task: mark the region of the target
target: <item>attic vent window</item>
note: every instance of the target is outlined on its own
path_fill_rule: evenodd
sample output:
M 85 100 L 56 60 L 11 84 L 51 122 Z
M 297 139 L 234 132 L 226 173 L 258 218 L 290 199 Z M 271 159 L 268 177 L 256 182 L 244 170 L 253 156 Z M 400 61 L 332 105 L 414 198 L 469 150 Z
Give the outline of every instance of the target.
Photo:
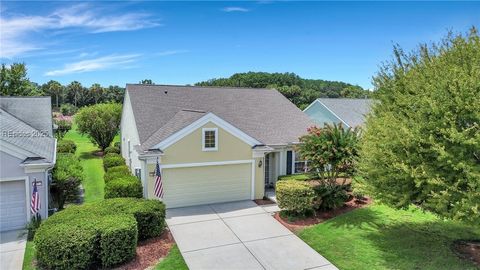
M 203 128 L 202 131 L 202 150 L 205 151 L 217 151 L 218 149 L 218 129 L 216 128 Z

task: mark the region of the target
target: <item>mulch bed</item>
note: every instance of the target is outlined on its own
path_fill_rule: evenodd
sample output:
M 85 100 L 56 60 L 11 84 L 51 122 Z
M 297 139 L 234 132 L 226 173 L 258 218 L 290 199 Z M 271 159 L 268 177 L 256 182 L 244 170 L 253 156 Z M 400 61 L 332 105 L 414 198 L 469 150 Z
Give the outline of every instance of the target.
M 480 266 L 480 240 L 459 240 L 454 243 L 454 248 L 456 252 L 459 256 L 463 258 L 471 261 L 478 266 Z
M 276 203 L 268 199 L 255 199 L 254 202 L 258 205 L 267 205 L 274 204 Z
M 115 268 L 117 270 L 143 270 L 150 267 L 155 265 L 159 260 L 167 255 L 171 248 L 174 243 L 173 237 L 167 229 L 161 236 L 143 241 L 138 244 L 136 251 L 137 255 L 134 259 L 128 263 Z
M 334 210 L 324 211 L 318 210 L 312 217 L 308 217 L 304 219 L 300 219 L 295 221 L 290 221 L 281 217 L 279 212 L 274 215 L 275 220 L 276 219 L 291 231 L 297 231 L 306 227 L 309 226 L 321 223 L 327 220 L 340 215 L 356 209 L 364 207 L 372 203 L 372 199 L 367 197 L 363 200 L 352 199 L 339 208 Z

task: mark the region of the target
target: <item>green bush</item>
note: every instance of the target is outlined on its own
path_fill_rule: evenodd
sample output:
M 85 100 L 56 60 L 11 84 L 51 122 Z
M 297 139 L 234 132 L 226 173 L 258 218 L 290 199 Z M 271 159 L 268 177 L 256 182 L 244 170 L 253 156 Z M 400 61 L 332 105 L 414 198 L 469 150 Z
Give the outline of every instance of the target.
M 138 239 L 146 239 L 160 235 L 165 227 L 165 207 L 163 203 L 157 200 L 150 200 L 130 198 L 117 198 L 76 206 L 72 206 L 55 214 L 42 223 L 35 236 L 34 240 L 37 251 L 37 260 L 39 265 L 47 269 L 87 269 L 110 268 L 114 266 L 131 260 L 135 255 L 136 244 Z
M 113 153 L 116 154 L 120 154 L 120 148 L 114 146 L 110 146 L 106 148 L 105 147 L 104 154 L 109 154 Z
M 61 111 L 62 115 L 71 116 L 75 114 L 77 112 L 78 108 L 71 104 L 67 103 L 60 106 L 60 113 Z
M 57 158 L 55 166 L 53 170 L 53 181 L 50 186 L 50 190 L 55 207 L 59 209 L 63 209 L 65 202 L 70 201 L 74 201 L 77 199 L 79 186 L 82 181 L 84 176 L 82 167 L 79 162 L 79 160 L 74 154 L 68 153 L 62 153 L 57 155 Z
M 33 215 L 29 223 L 27 223 L 26 228 L 25 228 L 27 232 L 27 239 L 28 241 L 32 241 L 37 230 L 40 227 L 42 220 L 40 215 Z
M 125 174 L 126 175 L 130 175 L 131 173 L 131 172 L 128 166 L 124 165 L 119 165 L 121 166 L 116 166 L 108 168 L 107 173 L 115 173 L 120 172 Z
M 133 198 L 115 198 L 115 199 L 104 200 L 104 205 L 110 209 L 117 209 L 122 212 L 133 214 L 137 222 L 139 240 L 143 240 L 161 235 L 165 227 L 165 205 L 161 202 L 157 200 L 148 200 Z
M 59 140 L 57 144 L 57 153 L 68 153 L 75 154 L 77 147 L 75 143 L 71 140 Z
M 327 210 L 335 209 L 344 205 L 348 198 L 348 195 L 346 190 L 347 186 L 337 185 L 327 185 L 321 184 L 313 187 L 315 194 L 315 202 L 319 202 L 313 206 L 318 209 Z
M 315 197 L 315 194 L 311 186 L 307 183 L 299 181 L 293 180 L 284 180 L 282 181 L 278 181 L 276 185 L 276 194 L 277 200 L 279 207 L 291 213 L 298 215 L 302 215 L 304 214 L 313 208 L 313 201 Z
M 137 224 L 135 218 L 131 215 L 119 215 L 107 216 L 103 218 L 101 223 L 98 227 L 99 241 L 100 250 L 99 257 L 101 264 L 104 268 L 108 268 L 112 266 L 117 265 L 123 262 L 128 261 L 134 258 L 136 254 L 136 247 L 138 236 Z
M 37 231 L 34 239 L 36 250 L 36 256 L 38 264 L 47 269 L 86 269 L 90 268 L 92 263 L 95 259 L 97 235 L 96 231 L 91 227 L 80 227 L 72 222 L 71 224 L 56 224 L 50 227 L 47 219 L 40 227 Z
M 143 189 L 140 181 L 134 176 L 121 176 L 123 177 L 112 179 L 105 183 L 105 199 L 112 198 L 126 197 L 143 198 Z
M 108 169 L 108 168 L 118 166 L 125 165 L 125 161 L 123 157 L 118 154 L 111 153 L 106 155 L 105 154 L 103 161 L 105 171 L 109 170 Z
M 129 169 L 126 165 L 122 165 L 120 166 L 110 167 L 104 175 L 104 182 L 106 183 L 114 179 L 121 178 L 125 176 L 130 176 L 131 174 Z

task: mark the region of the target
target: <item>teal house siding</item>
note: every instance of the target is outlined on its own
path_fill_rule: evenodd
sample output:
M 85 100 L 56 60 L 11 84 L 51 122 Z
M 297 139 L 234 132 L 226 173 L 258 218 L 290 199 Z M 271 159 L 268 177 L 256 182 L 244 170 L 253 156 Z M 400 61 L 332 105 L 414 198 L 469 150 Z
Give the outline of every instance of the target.
M 312 105 L 307 108 L 304 112 L 315 122 L 321 127 L 323 127 L 324 123 L 331 124 L 335 123 L 338 124 L 343 122 L 338 118 L 324 106 L 322 105 L 318 102 L 314 102 Z

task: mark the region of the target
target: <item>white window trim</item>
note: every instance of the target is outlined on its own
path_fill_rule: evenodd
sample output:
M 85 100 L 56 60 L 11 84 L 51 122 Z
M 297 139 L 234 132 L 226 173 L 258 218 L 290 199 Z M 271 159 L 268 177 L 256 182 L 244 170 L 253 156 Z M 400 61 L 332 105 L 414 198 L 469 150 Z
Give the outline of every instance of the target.
M 206 152 L 213 151 L 218 151 L 218 128 L 202 128 L 202 151 Z M 205 145 L 205 132 L 207 132 L 208 131 L 214 131 L 215 133 L 215 147 L 213 148 L 206 148 Z

